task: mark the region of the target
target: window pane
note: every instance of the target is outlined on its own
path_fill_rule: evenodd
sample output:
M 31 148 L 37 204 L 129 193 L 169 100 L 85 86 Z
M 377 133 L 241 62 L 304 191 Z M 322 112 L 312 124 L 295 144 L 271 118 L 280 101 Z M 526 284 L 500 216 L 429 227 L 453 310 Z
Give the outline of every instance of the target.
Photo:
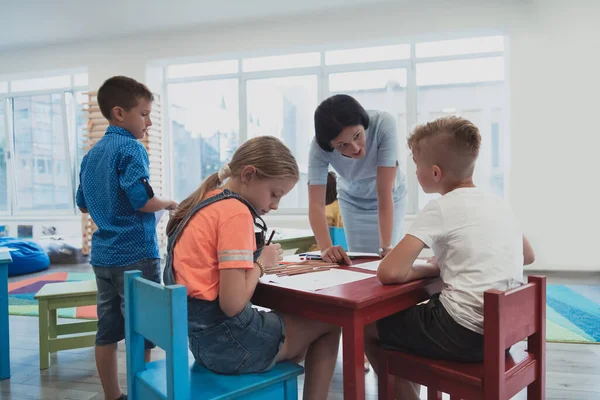
M 491 151 L 492 163 L 492 168 L 500 168 L 500 143 L 499 126 L 499 122 L 493 122 L 491 129 L 491 145 L 492 147 Z
M 88 120 L 84 114 L 84 107 L 87 108 L 87 104 L 88 98 L 85 92 L 80 91 L 76 92 L 66 92 L 65 97 L 68 127 L 69 149 L 72 162 L 74 162 L 75 180 L 78 184 L 78 174 L 80 165 L 84 155 L 87 150 L 83 148 L 86 141 L 84 128 L 86 128 Z
M 0 212 L 5 212 L 9 210 L 8 203 L 8 153 L 8 147 L 6 125 L 6 100 L 1 100 L 0 103 Z
M 0 82 L 0 93 L 7 93 L 8 91 L 8 84 L 5 80 L 4 82 Z
M 86 151 L 84 147 L 86 139 L 83 135 L 87 132 L 84 130 L 87 126 L 88 120 L 85 116 L 87 109 L 87 102 L 90 100 L 84 91 L 80 91 L 74 93 L 75 99 L 75 118 L 76 148 L 75 152 L 76 156 L 76 165 L 80 166 Z
M 30 91 L 54 89 L 67 88 L 71 87 L 71 75 L 64 75 L 62 76 L 56 76 L 40 78 L 17 80 L 11 81 L 11 92 L 17 92 Z
M 16 190 L 17 206 L 18 210 L 70 210 L 73 206 L 71 171 L 65 146 L 66 127 L 64 125 L 64 110 L 60 94 L 14 98 L 14 128 Z
M 406 172 L 406 131 L 407 127 L 406 94 L 406 69 L 390 69 L 386 70 L 377 70 L 329 74 L 329 86 L 331 95 L 343 93 L 354 97 L 366 110 L 373 110 L 386 111 L 396 118 L 398 134 L 399 154 L 401 168 Z
M 487 37 L 463 39 L 420 43 L 416 44 L 415 49 L 417 58 L 470 54 L 486 52 L 502 52 L 504 49 L 504 38 L 501 36 L 494 36 L 492 37 Z
M 503 57 L 486 58 L 424 63 L 418 63 L 416 68 L 417 76 L 417 86 L 446 85 L 460 83 L 466 83 L 496 81 L 504 81 L 505 63 Z
M 73 83 L 75 87 L 87 87 L 88 85 L 88 74 L 86 73 L 81 73 L 79 74 L 75 74 L 73 77 Z
M 279 208 L 308 208 L 307 178 L 309 145 L 314 133 L 314 112 L 317 106 L 317 75 L 304 76 L 251 80 L 247 81 L 247 114 L 248 138 L 264 135 L 271 135 L 279 138 L 289 147 L 296 158 L 300 168 L 301 177 L 300 181 L 290 193 L 282 199 Z
M 384 70 L 376 70 L 340 73 L 333 73 L 329 75 L 329 90 L 333 93 L 353 91 L 369 91 L 393 90 L 396 88 L 406 88 L 407 82 L 406 73 L 404 69 L 386 69 Z
M 310 53 L 293 54 L 277 56 L 250 58 L 242 59 L 242 69 L 244 72 L 263 71 L 285 69 L 311 67 L 320 65 L 320 53 L 316 52 Z
M 404 59 L 410 58 L 410 45 L 397 45 L 395 46 L 385 46 L 361 48 L 345 50 L 329 51 L 325 52 L 325 64 L 330 65 L 351 64 L 356 63 L 373 62 L 393 60 Z
M 198 188 L 201 182 L 212 173 L 217 172 L 222 165 L 230 160 L 239 143 L 239 108 L 238 79 L 223 79 L 181 84 L 168 84 L 169 115 L 171 124 L 174 189 L 176 201 L 181 201 Z
M 504 196 L 504 176 L 505 172 L 502 160 L 508 155 L 502 146 L 505 126 L 505 108 L 506 96 L 505 85 L 503 81 L 492 81 L 464 84 L 451 84 L 443 86 L 418 86 L 418 123 L 424 123 L 448 115 L 459 115 L 468 119 L 479 127 L 482 138 L 482 142 L 474 176 L 475 182 L 481 188 L 495 193 L 500 196 Z M 430 199 L 437 197 L 437 195 L 427 195 L 419 188 L 419 208 L 424 207 Z
M 174 65 L 167 67 L 167 78 L 169 79 L 204 76 L 229 74 L 238 72 L 238 60 L 226 60 L 220 61 Z

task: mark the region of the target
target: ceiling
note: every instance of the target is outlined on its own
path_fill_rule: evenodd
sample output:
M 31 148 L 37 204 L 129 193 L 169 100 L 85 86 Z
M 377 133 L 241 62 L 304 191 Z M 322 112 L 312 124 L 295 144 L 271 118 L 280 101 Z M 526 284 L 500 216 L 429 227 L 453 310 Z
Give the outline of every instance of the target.
M 218 1 L 210 0 L 136 0 L 105 0 L 96 2 L 67 0 L 0 0 L 0 25 L 2 29 L 0 36 L 0 51 L 15 50 L 26 47 L 36 47 L 57 44 L 135 35 L 220 23 L 252 20 L 321 12 L 333 9 L 338 10 L 389 2 L 395 2 L 391 0 L 225 0 Z

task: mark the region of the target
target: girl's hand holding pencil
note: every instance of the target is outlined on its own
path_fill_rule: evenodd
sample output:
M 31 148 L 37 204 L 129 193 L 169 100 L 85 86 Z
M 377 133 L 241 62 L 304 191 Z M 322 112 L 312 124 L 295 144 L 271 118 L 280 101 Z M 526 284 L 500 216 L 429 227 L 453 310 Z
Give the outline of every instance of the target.
M 280 244 L 276 242 L 276 244 L 265 245 L 262 250 L 261 255 L 259 258 L 262 263 L 266 269 L 270 267 L 277 266 L 279 261 L 283 260 L 283 251 Z

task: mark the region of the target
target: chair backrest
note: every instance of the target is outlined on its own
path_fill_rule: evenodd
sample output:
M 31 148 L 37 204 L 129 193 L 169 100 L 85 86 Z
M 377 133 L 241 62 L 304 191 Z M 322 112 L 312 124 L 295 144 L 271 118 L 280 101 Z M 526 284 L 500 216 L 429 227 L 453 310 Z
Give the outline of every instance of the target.
M 187 344 L 187 292 L 185 286 L 179 285 L 163 286 L 154 282 L 144 279 L 140 271 L 127 271 L 125 275 L 125 321 L 127 368 L 128 398 L 136 399 L 136 375 L 146 369 L 144 357 L 144 339 L 151 341 L 166 352 L 166 367 L 167 399 L 190 399 L 190 381 Z
M 484 344 L 485 382 L 494 385 L 504 380 L 505 374 L 506 349 L 520 341 L 527 339 L 528 343 L 527 351 L 534 356 L 537 364 L 539 375 L 544 373 L 546 333 L 546 276 L 529 276 L 528 283 L 518 288 L 507 291 L 489 290 L 484 293 Z

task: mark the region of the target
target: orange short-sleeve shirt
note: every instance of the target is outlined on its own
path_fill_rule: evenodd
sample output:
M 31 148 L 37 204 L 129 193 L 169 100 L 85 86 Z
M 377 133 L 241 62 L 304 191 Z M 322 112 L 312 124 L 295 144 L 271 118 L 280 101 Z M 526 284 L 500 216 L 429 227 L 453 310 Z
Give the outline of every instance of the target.
M 225 199 L 212 204 L 204 208 L 195 214 L 184 229 L 174 249 L 173 263 L 175 280 L 179 284 L 186 285 L 188 296 L 200 299 L 211 301 L 217 298 L 219 291 L 220 269 L 238 268 L 243 269 L 253 269 L 253 253 L 256 249 L 256 244 L 254 232 L 254 223 L 251 212 L 246 205 L 236 199 Z M 207 194 L 206 198 L 211 197 L 221 192 L 221 190 L 213 190 Z

